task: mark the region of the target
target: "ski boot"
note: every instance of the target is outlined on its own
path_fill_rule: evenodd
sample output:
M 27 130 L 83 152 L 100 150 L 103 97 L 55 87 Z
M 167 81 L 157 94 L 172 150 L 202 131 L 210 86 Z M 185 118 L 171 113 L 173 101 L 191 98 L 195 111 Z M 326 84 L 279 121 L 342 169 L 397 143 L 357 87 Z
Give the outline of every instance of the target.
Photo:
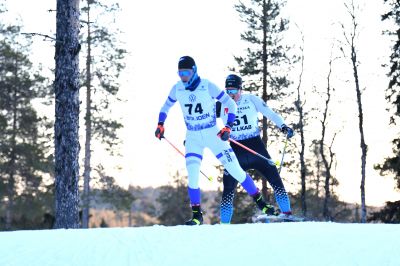
M 260 192 L 257 192 L 253 197 L 254 202 L 256 203 L 258 207 L 264 214 L 276 216 L 279 214 L 277 210 L 275 210 L 274 206 L 271 205 L 266 203 L 263 198 Z
M 192 219 L 189 220 L 185 222 L 185 225 L 199 225 L 203 224 L 203 218 L 200 206 L 198 205 L 196 206 L 192 206 L 192 215 L 193 215 Z

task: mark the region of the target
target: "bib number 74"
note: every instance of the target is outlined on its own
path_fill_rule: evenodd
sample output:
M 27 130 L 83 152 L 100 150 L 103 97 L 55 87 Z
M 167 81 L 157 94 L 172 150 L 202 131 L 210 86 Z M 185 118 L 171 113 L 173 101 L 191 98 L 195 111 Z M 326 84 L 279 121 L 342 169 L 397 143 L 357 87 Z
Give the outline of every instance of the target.
M 194 108 L 194 112 L 197 113 L 201 114 L 203 113 L 203 109 L 201 105 L 201 103 L 197 103 Z M 185 104 L 184 106 L 188 108 L 188 111 L 189 115 L 192 115 L 193 104 Z

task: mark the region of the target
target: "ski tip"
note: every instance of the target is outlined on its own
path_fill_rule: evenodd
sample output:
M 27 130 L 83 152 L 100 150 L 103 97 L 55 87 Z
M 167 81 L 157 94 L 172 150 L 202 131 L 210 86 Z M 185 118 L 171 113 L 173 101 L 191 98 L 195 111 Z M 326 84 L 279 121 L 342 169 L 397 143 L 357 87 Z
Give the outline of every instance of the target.
M 301 222 L 310 221 L 304 217 L 295 216 L 293 215 L 290 217 L 284 217 L 269 215 L 264 214 L 258 216 L 253 219 L 253 222 L 258 223 L 262 223 L 281 222 Z

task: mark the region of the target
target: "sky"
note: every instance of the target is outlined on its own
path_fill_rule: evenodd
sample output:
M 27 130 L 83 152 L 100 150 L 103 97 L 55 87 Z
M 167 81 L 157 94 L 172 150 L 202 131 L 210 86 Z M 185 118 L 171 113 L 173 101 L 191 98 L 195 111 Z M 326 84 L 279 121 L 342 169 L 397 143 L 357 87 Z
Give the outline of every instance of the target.
M 400 266 L 400 255 L 396 244 L 400 236 L 400 225 L 388 224 L 350 224 L 305 222 L 303 223 L 287 223 L 185 226 L 161 226 L 120 228 L 72 229 L 0 232 L 0 265 L 5 266 L 70 266 L 110 265 L 131 266 L 219 266 L 223 265 L 240 266 L 244 265 L 323 266 Z
M 229 74 L 228 67 L 234 65 L 233 55 L 241 55 L 246 45 L 240 39 L 240 34 L 246 29 L 233 7 L 237 2 L 232 0 L 216 1 L 209 0 L 197 1 L 172 0 L 168 1 L 136 1 L 120 0 L 122 11 L 114 23 L 125 33 L 120 37 L 129 53 L 121 82 L 120 97 L 127 100 L 113 107 L 112 114 L 120 118 L 125 127 L 120 134 L 124 143 L 121 149 L 122 158 L 110 158 L 97 148 L 92 161 L 105 163 L 108 172 L 116 177 L 120 184 L 145 186 L 164 185 L 171 181 L 171 175 L 178 170 L 185 174 L 183 158 L 165 142 L 157 140 L 154 136 L 159 111 L 171 87 L 177 80 L 177 61 L 181 55 L 190 55 L 195 59 L 198 66 L 199 75 L 212 81 L 223 89 L 225 77 Z M 365 88 L 364 95 L 366 140 L 369 150 L 367 159 L 366 202 L 371 205 L 382 205 L 389 200 L 399 200 L 400 194 L 394 190 L 395 185 L 392 177 L 382 177 L 373 169 L 373 165 L 380 162 L 391 153 L 391 142 L 396 130 L 388 127 L 389 115 L 385 110 L 387 104 L 384 98 L 384 89 L 387 83 L 386 71 L 380 65 L 387 62 L 390 51 L 387 39 L 381 35 L 383 29 L 380 17 L 384 10 L 381 1 L 365 1 L 358 1 L 363 11 L 359 16 L 360 22 L 359 50 L 361 87 Z M 309 92 L 313 86 L 324 87 L 326 83 L 327 67 L 332 44 L 338 45 L 342 32 L 337 22 L 340 17 L 346 22 L 346 12 L 342 1 L 288 0 L 283 12 L 291 21 L 290 30 L 286 36 L 288 41 L 300 45 L 299 30 L 303 32 L 305 39 L 305 68 L 302 86 L 308 91 L 306 97 L 309 108 L 320 103 L 320 99 Z M 360 203 L 359 187 L 361 179 L 359 137 L 355 93 L 352 83 L 351 69 L 343 59 L 334 62 L 336 97 L 329 123 L 330 127 L 342 129 L 336 139 L 335 151 L 338 159 L 336 174 L 340 184 L 337 192 L 343 200 L 353 203 Z M 52 0 L 31 1 L 7 0 L 11 20 L 19 17 L 23 21 L 26 32 L 37 32 L 50 35 L 55 33 L 55 13 L 48 13 L 47 9 L 55 9 L 56 1 Z M 176 105 L 170 112 L 166 124 L 166 137 L 183 151 L 183 142 L 185 130 L 180 108 Z M 50 67 L 54 65 L 54 49 L 51 43 L 35 36 L 32 55 L 34 60 Z M 219 162 L 207 151 L 201 168 L 207 175 L 217 177 L 215 166 Z M 288 190 L 293 192 L 297 190 L 298 176 L 293 176 L 283 167 L 282 174 Z M 221 186 L 217 181 L 210 182 L 203 177 L 200 182 L 201 189 L 215 189 Z M 273 158 L 280 158 L 280 146 L 269 151 Z M 319 126 L 307 128 L 309 134 L 319 134 Z M 288 121 L 295 121 L 295 115 L 284 117 Z M 299 136 L 295 136 L 291 141 L 299 143 Z M 279 103 L 268 102 L 273 109 Z

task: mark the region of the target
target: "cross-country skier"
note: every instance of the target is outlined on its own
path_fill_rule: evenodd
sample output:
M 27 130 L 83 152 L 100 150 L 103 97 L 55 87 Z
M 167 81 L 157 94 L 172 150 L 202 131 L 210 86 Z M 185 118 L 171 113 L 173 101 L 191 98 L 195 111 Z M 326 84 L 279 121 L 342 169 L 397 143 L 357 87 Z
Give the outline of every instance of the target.
M 164 125 L 169 109 L 178 101 L 180 104 L 187 130 L 185 139 L 186 159 L 186 167 L 188 174 L 188 192 L 192 209 L 193 218 L 186 222 L 187 225 L 197 225 L 202 224 L 203 220 L 202 214 L 200 206 L 201 202 L 199 183 L 199 175 L 201 162 L 203 158 L 203 151 L 206 146 L 213 152 L 216 157 L 230 173 L 235 180 L 240 183 L 250 196 L 252 196 L 257 205 L 263 213 L 270 214 L 275 214 L 274 206 L 266 204 L 254 182 L 248 174 L 241 168 L 237 159 L 232 149 L 227 141 L 229 138 L 237 109 L 235 102 L 222 90 L 213 83 L 206 79 L 203 79 L 198 76 L 197 69 L 194 59 L 188 56 L 184 56 L 179 59 L 178 66 L 178 73 L 180 80 L 172 88 L 165 103 L 162 107 L 159 114 L 158 126 L 155 132 L 156 137 L 160 139 L 164 137 Z M 221 129 L 217 127 L 215 109 L 216 99 L 229 109 L 226 120 L 226 125 Z
M 271 158 L 262 141 L 260 135 L 260 130 L 258 124 L 258 114 L 260 113 L 275 123 L 288 138 L 292 138 L 294 131 L 286 125 L 282 117 L 269 108 L 261 98 L 255 95 L 249 94 L 242 94 L 242 78 L 236 75 L 232 74 L 227 76 L 225 83 L 225 90 L 230 97 L 237 103 L 237 117 L 232 127 L 231 138 L 253 150 L 265 157 Z M 246 171 L 253 169 L 260 173 L 269 183 L 274 191 L 276 201 L 280 209 L 282 218 L 289 218 L 291 211 L 290 201 L 281 178 L 275 165 L 272 165 L 265 160 L 242 148 L 234 143 L 230 144 L 237 157 L 242 168 Z M 230 223 L 233 212 L 233 200 L 238 182 L 230 174 L 230 169 L 225 169 L 223 177 L 223 191 L 220 209 L 220 223 Z M 222 118 L 225 122 L 227 119 L 227 115 L 230 111 L 230 107 L 223 103 L 217 101 L 216 108 L 217 116 Z

